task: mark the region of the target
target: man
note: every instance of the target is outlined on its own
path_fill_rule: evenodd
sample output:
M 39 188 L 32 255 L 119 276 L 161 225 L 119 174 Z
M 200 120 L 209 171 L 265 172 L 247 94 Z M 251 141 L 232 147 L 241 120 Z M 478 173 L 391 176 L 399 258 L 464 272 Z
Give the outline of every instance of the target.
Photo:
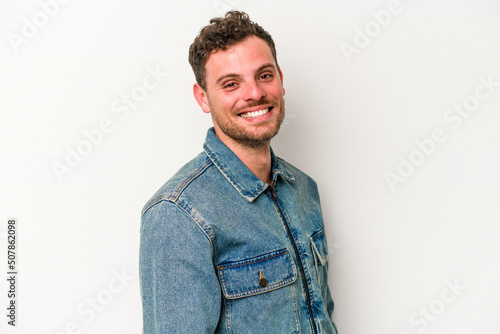
M 179 170 L 152 198 L 143 208 L 141 230 L 140 272 L 143 309 L 144 333 L 338 333 L 332 320 L 333 303 L 327 282 L 328 259 L 326 241 L 316 183 L 301 171 L 275 156 L 269 142 L 277 133 L 285 113 L 283 75 L 278 65 L 274 43 L 270 35 L 260 26 L 250 21 L 246 13 L 231 11 L 223 18 L 212 19 L 190 46 L 189 59 L 197 81 L 193 90 L 195 98 L 203 111 L 212 115 L 214 127 L 208 130 L 203 152 Z

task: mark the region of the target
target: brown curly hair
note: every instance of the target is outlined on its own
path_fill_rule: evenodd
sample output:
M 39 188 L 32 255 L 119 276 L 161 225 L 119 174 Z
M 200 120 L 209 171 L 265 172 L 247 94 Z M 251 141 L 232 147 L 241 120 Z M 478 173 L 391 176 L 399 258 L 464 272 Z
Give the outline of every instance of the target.
M 211 54 L 220 50 L 224 51 L 236 44 L 253 35 L 262 39 L 269 45 L 277 66 L 277 59 L 275 45 L 271 35 L 259 25 L 251 21 L 245 12 L 237 11 L 229 11 L 222 17 L 212 18 L 209 25 L 202 28 L 199 34 L 189 48 L 189 62 L 194 72 L 197 83 L 206 91 L 206 71 L 205 66 L 208 59 Z

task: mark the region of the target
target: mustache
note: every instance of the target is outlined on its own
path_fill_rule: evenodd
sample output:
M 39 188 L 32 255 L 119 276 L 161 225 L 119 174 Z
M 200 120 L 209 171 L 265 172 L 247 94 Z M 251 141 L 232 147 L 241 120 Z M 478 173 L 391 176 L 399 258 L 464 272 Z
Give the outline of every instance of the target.
M 278 104 L 274 102 L 268 101 L 264 99 L 260 99 L 259 101 L 253 102 L 243 107 L 239 108 L 234 112 L 237 114 L 238 114 L 249 108 L 252 108 L 260 106 L 269 105 L 269 106 L 274 108 L 278 106 Z

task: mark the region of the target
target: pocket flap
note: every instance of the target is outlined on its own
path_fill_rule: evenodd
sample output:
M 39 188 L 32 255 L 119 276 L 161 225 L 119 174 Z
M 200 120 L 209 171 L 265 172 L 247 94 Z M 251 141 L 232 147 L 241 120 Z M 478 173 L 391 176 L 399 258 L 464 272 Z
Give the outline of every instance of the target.
M 297 277 L 296 269 L 291 256 L 286 248 L 282 250 L 274 251 L 257 257 L 229 263 L 222 264 L 217 267 L 223 293 L 227 299 L 234 299 L 246 296 L 253 295 L 276 289 L 294 282 Z
M 317 265 L 322 264 L 320 265 L 325 265 L 328 261 L 328 252 L 325 234 L 322 229 L 321 230 L 315 233 L 311 236 L 311 242 L 314 255 L 314 257 L 316 264 Z

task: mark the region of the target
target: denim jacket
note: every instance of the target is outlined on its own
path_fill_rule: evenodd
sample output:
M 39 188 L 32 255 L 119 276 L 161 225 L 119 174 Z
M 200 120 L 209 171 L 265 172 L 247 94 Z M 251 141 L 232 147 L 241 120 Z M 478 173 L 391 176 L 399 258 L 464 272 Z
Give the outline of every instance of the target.
M 334 307 L 327 282 L 328 261 L 327 246 L 316 183 L 304 173 L 271 153 L 273 186 L 263 182 L 252 173 L 234 153 L 217 138 L 212 128 L 208 131 L 203 152 L 179 170 L 146 204 L 142 213 L 140 255 L 140 272 L 144 333 L 330 333 L 337 334 L 336 328 L 331 318 Z

